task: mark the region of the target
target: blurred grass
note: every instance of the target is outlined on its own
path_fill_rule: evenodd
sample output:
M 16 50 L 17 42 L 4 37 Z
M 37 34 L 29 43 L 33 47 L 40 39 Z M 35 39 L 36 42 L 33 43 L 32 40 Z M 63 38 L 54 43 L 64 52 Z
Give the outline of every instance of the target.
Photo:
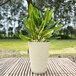
M 50 43 L 50 49 L 55 50 L 62 50 L 64 48 L 71 48 L 76 47 L 76 40 L 55 40 L 54 42 Z
M 24 40 L 16 39 L 0 39 L 0 49 L 7 49 L 17 51 L 27 51 L 28 48 L 27 43 L 27 42 L 22 41 Z
M 75 54 L 76 52 L 76 44 L 76 40 L 55 40 L 54 42 L 50 43 L 50 49 L 49 53 L 52 54 L 62 54 L 71 53 Z M 28 43 L 22 40 L 18 39 L 0 39 L 0 49 L 7 49 L 17 51 L 27 51 L 28 47 Z M 69 49 L 63 50 L 66 48 L 75 48 L 75 49 Z

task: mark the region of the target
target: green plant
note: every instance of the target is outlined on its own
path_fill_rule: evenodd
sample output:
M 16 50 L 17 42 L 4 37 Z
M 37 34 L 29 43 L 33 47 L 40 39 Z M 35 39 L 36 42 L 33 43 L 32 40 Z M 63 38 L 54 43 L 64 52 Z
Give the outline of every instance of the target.
M 41 12 L 42 11 L 40 11 L 36 8 L 32 6 L 34 5 L 30 4 L 29 9 L 29 18 L 25 18 L 27 17 L 23 18 L 23 21 L 25 25 L 25 29 L 28 34 L 29 35 L 23 36 L 25 35 L 20 35 L 20 38 L 27 41 L 39 41 L 37 42 L 46 41 L 50 41 L 51 39 L 52 33 L 55 31 L 59 30 L 62 26 L 62 24 L 60 24 L 60 25 L 56 27 L 56 25 L 61 21 L 59 20 L 55 22 L 53 21 L 55 20 L 51 20 L 53 11 L 53 9 L 49 11 L 48 7 L 44 15 L 44 17 Z

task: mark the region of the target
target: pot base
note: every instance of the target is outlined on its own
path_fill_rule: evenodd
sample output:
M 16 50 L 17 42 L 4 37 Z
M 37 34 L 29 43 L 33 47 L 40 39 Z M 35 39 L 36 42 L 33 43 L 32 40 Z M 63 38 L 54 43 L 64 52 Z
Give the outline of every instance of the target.
M 39 71 L 35 71 L 31 70 L 33 74 L 43 74 L 47 72 L 47 70 L 43 71 L 39 72 L 41 71 L 37 72 Z
M 37 61 L 34 62 L 33 59 L 30 65 L 31 69 L 32 72 L 37 73 L 45 73 L 47 70 L 47 64 L 49 63 L 44 63 L 49 61 L 43 61 L 45 60 L 38 61 L 38 58 Z

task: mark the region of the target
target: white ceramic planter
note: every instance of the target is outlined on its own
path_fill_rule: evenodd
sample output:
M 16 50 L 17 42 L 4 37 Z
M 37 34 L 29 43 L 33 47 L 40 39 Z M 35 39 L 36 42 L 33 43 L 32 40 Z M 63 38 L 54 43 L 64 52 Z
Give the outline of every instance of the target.
M 48 59 L 49 49 L 49 44 L 51 43 L 47 42 L 28 42 L 29 51 L 31 66 L 30 64 L 32 72 L 37 73 L 42 73 L 46 72 L 47 68 Z

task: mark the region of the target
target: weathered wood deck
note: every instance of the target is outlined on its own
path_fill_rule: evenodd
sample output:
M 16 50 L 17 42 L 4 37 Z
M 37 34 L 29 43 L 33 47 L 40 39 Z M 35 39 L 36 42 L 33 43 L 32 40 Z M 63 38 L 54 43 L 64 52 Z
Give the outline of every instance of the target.
M 49 58 L 48 61 L 47 72 L 44 74 L 35 74 L 31 72 L 29 58 L 4 58 L 0 59 L 0 76 L 76 76 L 76 64 L 70 60 L 66 58 Z

